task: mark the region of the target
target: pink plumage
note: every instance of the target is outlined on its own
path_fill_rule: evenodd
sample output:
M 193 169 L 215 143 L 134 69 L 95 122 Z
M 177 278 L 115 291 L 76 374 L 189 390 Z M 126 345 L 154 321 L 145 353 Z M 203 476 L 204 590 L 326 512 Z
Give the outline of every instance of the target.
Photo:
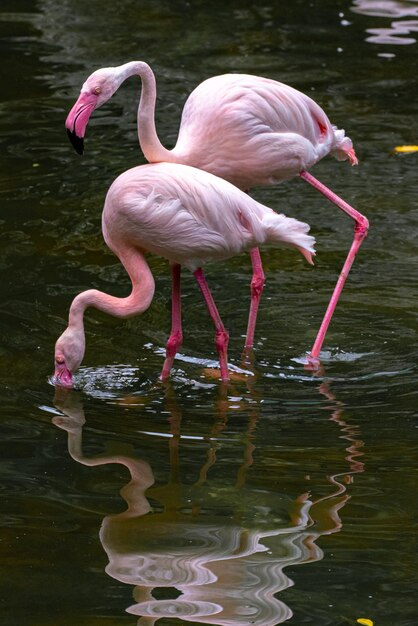
M 324 111 L 309 97 L 288 85 L 266 78 L 243 74 L 227 74 L 210 78 L 202 82 L 189 96 L 183 109 L 177 142 L 172 150 L 165 149 L 156 135 L 154 118 L 156 95 L 155 79 L 150 67 L 142 62 L 131 62 L 118 67 L 99 69 L 91 75 L 83 85 L 80 96 L 67 117 L 66 127 L 77 148 L 82 150 L 82 141 L 91 112 L 106 102 L 126 79 L 134 75 L 140 76 L 142 81 L 141 101 L 138 111 L 138 135 L 141 148 L 148 162 L 172 162 L 190 165 L 210 172 L 231 182 L 245 191 L 257 185 L 277 183 L 297 175 L 303 170 L 308 169 L 329 153 L 339 160 L 349 159 L 353 164 L 357 163 L 351 140 L 341 131 L 331 124 Z
M 154 281 L 144 256 L 145 251 L 164 256 L 172 265 L 174 278 L 183 264 L 195 274 L 215 325 L 222 378 L 228 379 L 227 356 L 228 335 L 220 319 L 202 272 L 201 266 L 208 262 L 226 259 L 258 245 L 277 244 L 297 248 L 309 262 L 314 251 L 314 238 L 308 234 L 309 225 L 282 215 L 257 202 L 228 182 L 204 171 L 178 164 L 160 163 L 140 166 L 127 171 L 116 179 L 107 193 L 102 218 L 103 235 L 108 246 L 121 260 L 132 281 L 132 292 L 127 298 L 117 298 L 96 290 L 85 291 L 75 298 L 70 308 L 68 327 L 57 341 L 55 351 L 55 378 L 59 384 L 70 386 L 73 373 L 83 360 L 85 344 L 83 318 L 85 309 L 90 305 L 118 317 L 128 317 L 143 312 L 151 303 L 154 291 Z M 179 293 L 180 286 L 178 281 L 178 291 L 173 298 L 173 327 L 168 344 L 166 360 L 161 378 L 167 377 L 182 338 Z
M 298 220 L 277 214 L 271 209 L 257 202 L 226 181 L 192 167 L 169 163 L 160 163 L 136 167 L 120 175 L 111 186 L 107 194 L 103 214 L 103 229 L 106 242 L 112 249 L 112 243 L 122 237 L 124 242 L 166 258 L 172 263 L 177 263 L 193 271 L 208 262 L 227 259 L 253 247 L 267 243 L 281 243 L 300 248 L 306 253 L 313 253 L 313 237 L 306 234 L 310 228 Z
M 274 184 L 298 175 L 319 191 L 328 199 L 354 219 L 356 226 L 352 245 L 310 354 L 311 363 L 316 363 L 330 321 L 355 256 L 368 231 L 368 220 L 306 171 L 329 153 L 338 160 L 348 160 L 353 165 L 358 163 L 350 138 L 346 136 L 344 130 L 336 128 L 319 105 L 305 94 L 285 84 L 266 78 L 243 74 L 227 74 L 207 79 L 190 94 L 184 106 L 177 143 L 172 150 L 167 150 L 158 139 L 155 127 L 156 84 L 153 72 L 145 62 L 135 61 L 116 67 L 102 68 L 94 72 L 83 85 L 79 98 L 68 115 L 66 122 L 67 132 L 76 150 L 81 154 L 86 127 L 92 111 L 106 102 L 127 78 L 136 75 L 141 78 L 142 86 L 138 115 L 138 135 L 141 148 L 148 162 L 168 162 L 189 165 L 205 170 L 229 181 L 246 192 L 255 185 Z M 251 305 L 247 330 L 246 347 L 252 347 L 259 301 L 264 283 L 264 276 L 258 247 L 250 249 L 253 272 L 251 287 Z
M 257 185 L 274 184 L 293 177 L 312 166 L 329 153 L 340 160 L 355 159 L 351 141 L 344 132 L 333 127 L 324 112 L 311 98 L 287 85 L 262 77 L 239 74 L 226 74 L 205 80 L 191 93 L 184 108 L 177 142 L 170 155 L 178 162 L 187 163 L 213 173 L 228 180 L 242 189 L 247 190 Z

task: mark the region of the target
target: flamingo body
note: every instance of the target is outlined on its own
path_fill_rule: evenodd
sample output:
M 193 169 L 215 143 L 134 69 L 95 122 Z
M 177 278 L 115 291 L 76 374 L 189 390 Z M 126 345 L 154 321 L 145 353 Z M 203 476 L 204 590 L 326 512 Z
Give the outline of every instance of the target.
M 308 169 L 329 153 L 341 160 L 349 159 L 352 154 L 352 143 L 343 131 L 332 126 L 324 111 L 310 98 L 296 89 L 271 79 L 242 74 L 226 74 L 205 80 L 191 93 L 184 106 L 177 143 L 171 153 L 176 162 L 182 162 L 213 173 L 228 180 L 242 189 L 247 190 L 257 185 L 274 184 L 298 175 L 302 171 Z
M 110 187 L 106 197 L 102 219 L 103 234 L 108 247 L 120 258 L 132 281 L 132 292 L 127 298 L 117 298 L 96 290 L 88 290 L 76 296 L 70 308 L 68 327 L 57 341 L 55 349 L 55 379 L 62 385 L 71 386 L 73 372 L 79 367 L 84 355 L 85 344 L 83 320 L 85 308 L 92 306 L 115 316 L 124 318 L 143 312 L 151 303 L 154 291 L 154 280 L 143 255 L 146 251 L 166 257 L 175 268 L 184 265 L 194 272 L 215 323 L 217 334 L 217 347 L 222 359 L 222 378 L 227 378 L 226 354 L 227 334 L 222 324 L 202 274 L 201 267 L 204 263 L 229 258 L 256 245 L 267 244 L 281 244 L 299 249 L 308 261 L 312 262 L 314 238 L 308 234 L 309 226 L 295 219 L 284 216 L 257 202 L 228 182 L 196 168 L 172 163 L 158 163 L 135 167 L 119 176 Z M 176 328 L 176 342 L 169 344 L 171 362 L 181 340 L 181 329 Z M 165 366 L 164 378 L 170 369 Z
M 306 234 L 310 228 L 300 221 L 277 214 L 271 209 L 257 202 L 226 181 L 195 168 L 174 163 L 159 163 L 135 167 L 120 175 L 110 187 L 105 202 L 102 221 L 105 240 L 111 248 L 118 240 L 141 249 L 164 257 L 193 271 L 209 262 L 225 260 L 255 246 L 273 242 L 300 248 L 311 263 L 310 255 L 313 251 L 313 238 Z

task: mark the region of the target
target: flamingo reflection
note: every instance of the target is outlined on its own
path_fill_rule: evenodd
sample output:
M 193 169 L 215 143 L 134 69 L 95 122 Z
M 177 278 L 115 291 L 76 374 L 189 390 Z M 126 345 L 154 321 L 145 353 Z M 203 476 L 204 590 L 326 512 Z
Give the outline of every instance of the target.
M 127 505 L 126 511 L 104 517 L 100 531 L 100 540 L 108 557 L 107 574 L 120 581 L 134 586 L 134 603 L 126 611 L 139 617 L 138 626 L 152 625 L 159 619 L 169 617 L 198 623 L 239 626 L 250 623 L 259 626 L 273 626 L 292 618 L 292 610 L 275 595 L 294 584 L 285 572 L 286 567 L 322 560 L 323 552 L 316 542 L 321 535 L 338 532 L 343 527 L 338 513 L 348 499 L 345 484 L 351 481 L 353 474 L 363 471 L 363 465 L 359 459 L 362 442 L 342 418 L 342 407 L 336 403 L 325 382 L 318 390 L 332 402 L 331 420 L 338 425 L 349 444 L 347 448 L 349 471 L 328 478 L 333 487 L 331 494 L 313 501 L 308 493 L 302 494 L 290 505 L 278 496 L 273 500 L 252 494 L 251 500 L 257 500 L 258 514 L 249 516 L 245 496 L 242 491 L 247 473 L 253 462 L 254 445 L 252 439 L 257 419 L 256 408 L 250 417 L 242 462 L 238 470 L 234 490 L 227 489 L 225 496 L 217 494 L 217 500 L 204 487 L 208 473 L 216 461 L 216 441 L 227 420 L 229 403 L 225 397 L 219 399 L 219 418 L 208 437 L 208 455 L 193 486 L 187 487 L 181 483 L 179 475 L 181 413 L 167 384 L 166 406 L 170 414 L 170 435 L 169 443 L 170 477 L 166 485 L 154 486 L 154 475 L 149 463 L 131 454 L 104 454 L 86 457 L 81 449 L 85 418 L 80 396 L 74 391 L 58 389 L 54 404 L 63 414 L 53 418 L 53 423 L 68 432 L 68 449 L 72 458 L 83 465 L 93 466 L 116 463 L 126 467 L 131 479 L 120 492 Z M 167 596 L 168 592 L 171 599 L 156 599 L 155 595 Z
M 387 25 L 367 29 L 368 36 L 366 41 L 378 44 L 407 45 L 416 43 L 416 37 L 408 37 L 409 34 L 418 32 L 418 19 L 406 19 L 404 18 L 418 17 L 418 7 L 400 0 L 354 0 L 351 10 L 352 12 L 365 15 L 370 17 L 385 18 L 399 18 Z

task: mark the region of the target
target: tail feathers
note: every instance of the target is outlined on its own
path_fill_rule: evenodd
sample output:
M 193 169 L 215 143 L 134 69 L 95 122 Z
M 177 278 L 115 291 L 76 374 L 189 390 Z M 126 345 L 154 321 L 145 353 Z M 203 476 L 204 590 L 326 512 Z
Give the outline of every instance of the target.
M 332 128 L 334 135 L 334 139 L 333 144 L 330 151 L 330 154 L 339 161 L 350 160 L 351 165 L 358 165 L 358 160 L 355 154 L 352 141 L 350 138 L 345 135 L 345 131 L 334 126 Z
M 313 260 L 312 258 L 315 254 L 314 244 L 315 246 L 315 238 L 308 234 L 310 227 L 307 223 L 272 212 L 264 216 L 263 223 L 266 230 L 266 241 L 273 243 L 281 243 L 284 245 L 297 248 L 310 264 L 313 265 Z

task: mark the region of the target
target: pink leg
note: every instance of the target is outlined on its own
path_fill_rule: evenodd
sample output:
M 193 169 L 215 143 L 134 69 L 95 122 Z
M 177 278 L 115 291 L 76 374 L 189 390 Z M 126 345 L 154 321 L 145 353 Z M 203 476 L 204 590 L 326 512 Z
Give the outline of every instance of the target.
M 180 291 L 181 265 L 177 264 L 173 264 L 171 268 L 172 276 L 172 325 L 170 335 L 166 345 L 166 356 L 160 377 L 163 381 L 168 378 L 172 367 L 175 356 L 182 342 L 181 306 Z
M 258 310 L 261 296 L 264 286 L 265 279 L 259 249 L 257 248 L 250 249 L 250 254 L 253 270 L 253 276 L 251 282 L 251 302 L 247 330 L 245 346 L 245 349 L 252 348 L 254 341 L 254 336 Z
M 336 285 L 310 354 L 308 358 L 313 365 L 318 364 L 320 351 L 333 314 L 347 277 L 361 244 L 367 235 L 369 226 L 368 219 L 352 207 L 319 181 L 306 171 L 301 171 L 300 176 L 353 219 L 355 219 L 354 238 Z
M 219 355 L 221 378 L 223 381 L 227 381 L 229 377 L 227 362 L 227 351 L 229 339 L 229 336 L 223 324 L 209 288 L 201 268 L 198 268 L 194 273 L 198 283 L 215 326 L 216 331 L 215 340 L 215 344 Z

